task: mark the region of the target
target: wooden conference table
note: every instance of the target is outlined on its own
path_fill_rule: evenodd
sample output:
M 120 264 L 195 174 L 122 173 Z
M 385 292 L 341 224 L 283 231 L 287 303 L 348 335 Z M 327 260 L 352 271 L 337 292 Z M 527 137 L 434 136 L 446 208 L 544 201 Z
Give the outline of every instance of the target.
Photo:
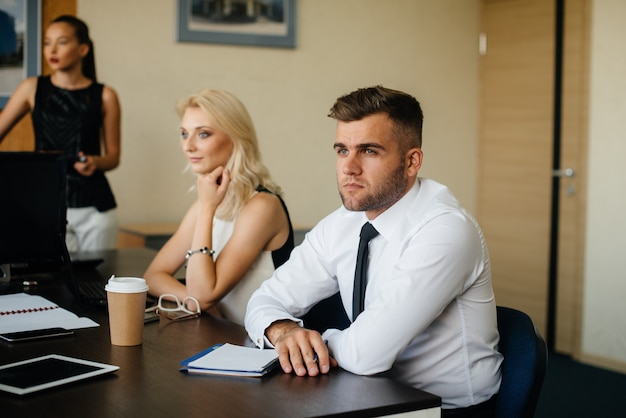
M 77 330 L 73 336 L 11 344 L 0 341 L 0 365 L 53 353 L 120 366 L 120 370 L 112 374 L 20 397 L 0 391 L 0 410 L 3 417 L 146 417 L 306 417 L 331 416 L 354 417 L 396 416 L 409 417 L 440 417 L 440 398 L 387 378 L 358 376 L 337 368 L 322 377 L 300 377 L 283 373 L 279 368 L 262 378 L 198 376 L 179 372 L 180 361 L 216 343 L 230 343 L 253 346 L 243 327 L 209 315 L 190 320 L 171 322 L 165 319 L 145 325 L 143 345 L 134 347 L 119 347 L 110 345 L 107 311 L 103 308 L 81 306 L 62 282 L 43 282 L 26 292 L 41 295 L 80 316 L 86 316 L 99 323 L 101 327 Z M 114 273 L 119 276 L 140 276 L 156 252 L 145 248 L 106 251 L 105 262 L 94 272 L 104 280 Z M 77 274 L 85 276 L 95 276 L 93 272 Z

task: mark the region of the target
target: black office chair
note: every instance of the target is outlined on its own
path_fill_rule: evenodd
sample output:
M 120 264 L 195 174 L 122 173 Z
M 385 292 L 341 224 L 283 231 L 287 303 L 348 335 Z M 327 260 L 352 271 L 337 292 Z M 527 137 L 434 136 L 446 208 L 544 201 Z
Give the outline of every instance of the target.
M 351 322 L 346 313 L 341 300 L 340 294 L 337 291 L 337 293 L 324 300 L 317 303 L 302 319 L 306 328 L 316 330 L 321 333 L 330 328 L 343 330 L 349 326 Z
M 497 310 L 498 328 L 500 335 L 499 351 L 503 354 L 504 358 L 502 368 L 502 380 L 496 404 L 496 418 L 533 418 L 547 369 L 547 345 L 529 316 L 522 312 L 511 308 L 498 306 Z

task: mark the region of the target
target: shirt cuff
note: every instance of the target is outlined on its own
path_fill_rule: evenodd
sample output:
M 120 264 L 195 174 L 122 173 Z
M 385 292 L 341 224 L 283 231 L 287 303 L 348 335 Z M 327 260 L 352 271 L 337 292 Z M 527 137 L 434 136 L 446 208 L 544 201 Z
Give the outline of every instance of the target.
M 322 338 L 326 344 L 328 348 L 330 353 L 332 354 L 333 338 L 334 337 L 338 336 L 342 331 L 338 329 L 328 329 L 322 334 Z
M 262 332 L 254 336 L 253 341 L 256 346 L 261 349 L 266 348 L 275 348 L 273 344 L 270 341 L 265 334 L 265 332 L 274 322 L 284 320 L 290 320 L 296 323 L 300 326 L 303 327 L 303 322 L 301 319 L 294 317 L 287 317 L 285 318 L 279 318 L 273 319 L 264 327 L 262 327 Z

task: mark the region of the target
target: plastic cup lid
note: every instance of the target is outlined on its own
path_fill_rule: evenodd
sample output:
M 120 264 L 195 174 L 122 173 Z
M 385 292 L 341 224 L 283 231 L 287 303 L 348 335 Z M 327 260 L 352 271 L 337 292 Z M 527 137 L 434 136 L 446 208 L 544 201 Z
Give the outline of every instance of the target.
M 105 287 L 106 292 L 123 293 L 139 293 L 148 291 L 148 286 L 146 282 L 143 278 L 131 277 L 118 277 L 112 276 L 109 280 Z

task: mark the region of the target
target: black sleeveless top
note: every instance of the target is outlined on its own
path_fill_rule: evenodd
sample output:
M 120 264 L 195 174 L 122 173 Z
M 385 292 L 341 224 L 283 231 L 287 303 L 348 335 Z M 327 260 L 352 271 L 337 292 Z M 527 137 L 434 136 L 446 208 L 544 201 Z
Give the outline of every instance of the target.
M 73 208 L 90 207 L 94 206 L 101 212 L 117 207 L 111 188 L 103 172 L 98 170 L 88 177 L 80 175 L 73 167 L 80 151 L 88 155 L 101 155 L 100 133 L 102 126 L 102 93 L 104 86 L 94 82 L 87 88 L 75 90 L 66 90 L 53 85 L 49 76 L 40 76 L 38 80 L 34 108 L 31 115 L 34 129 L 36 150 L 62 150 L 68 159 L 68 207 Z
M 289 234 L 287 239 L 283 246 L 276 250 L 272 251 L 272 258 L 275 269 L 282 265 L 282 264 L 288 260 L 292 250 L 294 249 L 294 233 L 292 225 L 287 207 L 285 203 L 280 195 L 269 190 L 263 186 L 258 186 L 256 190 L 259 192 L 264 192 L 273 194 L 277 196 L 286 214 L 289 226 Z

